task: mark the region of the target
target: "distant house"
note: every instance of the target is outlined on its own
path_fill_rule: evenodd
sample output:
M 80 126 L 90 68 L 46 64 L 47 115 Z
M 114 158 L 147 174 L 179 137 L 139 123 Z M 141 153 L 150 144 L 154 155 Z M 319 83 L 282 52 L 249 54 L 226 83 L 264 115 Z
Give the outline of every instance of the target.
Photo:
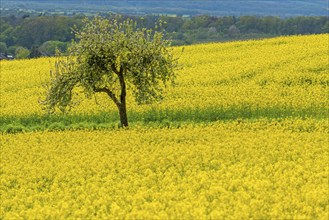
M 13 60 L 14 58 L 14 56 L 12 55 L 8 55 L 0 54 L 0 60 Z

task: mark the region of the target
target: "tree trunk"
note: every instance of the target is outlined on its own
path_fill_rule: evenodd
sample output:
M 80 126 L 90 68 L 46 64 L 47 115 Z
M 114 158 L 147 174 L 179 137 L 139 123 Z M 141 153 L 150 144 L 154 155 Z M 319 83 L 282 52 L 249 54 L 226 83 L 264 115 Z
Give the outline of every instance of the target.
M 120 118 L 121 126 L 122 127 L 128 127 L 128 121 L 126 107 L 126 85 L 124 80 L 122 68 L 121 67 L 121 71 L 118 74 L 119 79 L 121 88 L 120 103 L 119 107 L 118 105 Z
M 126 97 L 125 84 L 122 85 L 124 85 L 121 93 L 120 100 L 120 101 L 116 98 L 115 94 L 110 91 L 109 89 L 105 88 L 93 88 L 94 92 L 104 92 L 108 94 L 109 96 L 117 106 L 120 118 L 121 127 L 128 127 L 128 121 L 126 107 Z
M 126 103 L 120 103 L 122 104 L 118 107 L 120 119 L 121 126 L 122 128 L 127 127 L 128 127 L 128 121 L 126 107 Z

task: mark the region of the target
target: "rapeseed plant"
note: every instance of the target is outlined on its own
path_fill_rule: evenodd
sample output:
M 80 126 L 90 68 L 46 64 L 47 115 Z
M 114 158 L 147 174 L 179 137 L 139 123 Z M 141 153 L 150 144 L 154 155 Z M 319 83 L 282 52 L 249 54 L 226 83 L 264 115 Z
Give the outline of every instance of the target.
M 148 115 L 151 111 L 155 120 L 161 120 L 160 112 L 168 113 L 164 117 L 177 119 L 174 112 L 183 112 L 182 115 L 192 120 L 198 117 L 193 110 L 198 109 L 202 112 L 210 111 L 219 118 L 225 114 L 225 110 L 231 111 L 238 110 L 235 114 L 244 117 L 264 117 L 271 113 L 273 117 L 290 116 L 298 116 L 302 117 L 311 116 L 324 118 L 329 109 L 328 90 L 329 81 L 328 68 L 328 34 L 319 35 L 284 37 L 254 41 L 223 43 L 217 43 L 186 46 L 183 55 L 180 48 L 175 49 L 183 68 L 177 76 L 177 86 L 166 89 L 165 99 L 160 103 L 146 106 L 137 105 L 133 100 L 132 96 L 128 94 L 128 109 L 131 115 Z M 44 93 L 42 86 L 49 78 L 49 70 L 53 67 L 55 59 L 51 58 L 42 58 L 29 60 L 9 61 L 1 61 L 1 117 L 12 116 L 19 117 L 44 114 L 38 100 L 43 99 Z M 72 110 L 72 114 L 89 114 L 94 115 L 103 112 L 115 112 L 115 106 L 104 96 L 99 94 L 87 101 L 84 97 L 77 95 L 75 100 L 81 104 Z
M 278 219 L 287 218 L 326 219 L 329 210 L 328 191 L 329 154 L 328 149 L 328 123 L 324 120 L 286 120 L 270 123 L 261 120 L 256 122 L 217 122 L 210 125 L 188 125 L 179 129 L 139 128 L 132 128 L 128 130 L 93 131 L 34 132 L 22 134 L 5 134 L 1 136 L 1 219 L 32 218 L 42 219 L 49 218 L 61 219 L 66 218 L 98 219 L 111 218 L 185 219 L 189 218 L 206 219 L 212 218 L 219 219 L 269 218 Z
M 147 106 L 140 106 L 128 99 L 128 109 L 133 123 L 129 130 L 115 129 L 115 106 L 105 97 L 98 95 L 91 100 L 87 100 L 77 94 L 76 99 L 82 102 L 68 115 L 46 116 L 37 102 L 43 95 L 42 85 L 47 79 L 54 62 L 54 58 L 45 58 L 15 61 L 1 61 L 1 86 L 0 119 L 4 127 L 1 137 L 0 219 L 142 219 L 247 219 L 327 219 L 329 214 L 328 183 L 329 164 L 328 139 L 329 128 L 328 117 L 328 34 L 321 35 L 284 37 L 254 41 L 206 44 L 187 46 L 179 61 L 184 65 L 178 76 L 176 86 L 168 89 L 163 102 Z M 177 55 L 181 50 L 177 47 Z

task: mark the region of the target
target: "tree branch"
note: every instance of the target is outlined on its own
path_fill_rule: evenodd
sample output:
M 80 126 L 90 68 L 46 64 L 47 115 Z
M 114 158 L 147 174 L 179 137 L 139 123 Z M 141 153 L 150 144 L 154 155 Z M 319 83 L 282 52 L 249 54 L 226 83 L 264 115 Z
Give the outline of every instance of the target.
M 121 104 L 120 101 L 116 98 L 115 94 L 107 88 L 93 88 L 94 92 L 103 92 L 107 94 L 108 94 L 108 95 L 114 102 L 117 106 L 118 108 Z
M 120 102 L 121 104 L 125 105 L 126 89 L 126 87 L 123 75 L 123 68 L 121 67 L 119 72 L 116 68 L 115 65 L 115 64 L 112 63 L 111 66 L 113 72 L 118 76 L 120 84 L 121 89 Z
M 119 72 L 118 72 L 114 63 L 112 63 L 111 66 L 112 71 L 118 75 L 119 75 Z

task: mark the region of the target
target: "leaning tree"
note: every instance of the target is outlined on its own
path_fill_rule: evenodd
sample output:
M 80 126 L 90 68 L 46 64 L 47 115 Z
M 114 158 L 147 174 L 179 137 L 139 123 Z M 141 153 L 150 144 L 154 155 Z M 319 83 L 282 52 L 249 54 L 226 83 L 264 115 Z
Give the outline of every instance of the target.
M 97 93 L 105 93 L 114 102 L 118 109 L 122 128 L 128 126 L 127 109 L 126 99 L 127 93 L 127 88 L 131 90 L 138 104 L 144 104 L 149 103 L 161 99 L 163 90 L 168 82 L 174 82 L 175 76 L 175 70 L 177 66 L 177 59 L 173 57 L 172 49 L 170 47 L 170 42 L 164 39 L 164 32 L 155 30 L 137 27 L 137 23 L 130 19 L 125 20 L 120 17 L 116 16 L 109 19 L 97 16 L 92 19 L 84 19 L 84 27 L 80 30 L 74 30 L 77 41 L 73 43 L 69 51 L 69 55 L 64 57 L 59 57 L 55 64 L 55 68 L 51 75 L 51 80 L 47 87 L 47 95 L 43 103 L 51 113 L 57 108 L 64 111 L 72 106 L 73 89 L 76 87 L 82 87 L 84 92 L 87 96 Z

